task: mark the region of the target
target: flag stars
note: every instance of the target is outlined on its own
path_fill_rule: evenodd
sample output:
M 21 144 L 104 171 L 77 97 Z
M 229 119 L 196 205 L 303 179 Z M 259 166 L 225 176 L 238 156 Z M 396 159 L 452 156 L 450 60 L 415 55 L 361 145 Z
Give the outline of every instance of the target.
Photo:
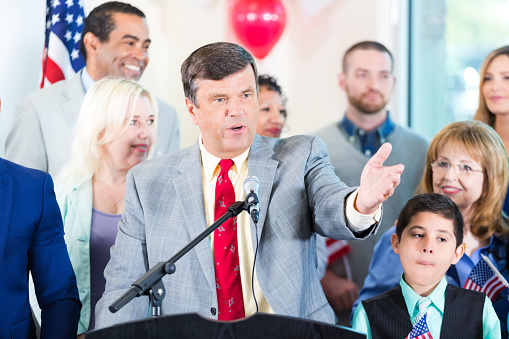
M 54 25 L 59 22 L 60 22 L 59 14 L 57 13 L 58 14 L 53 14 L 52 17 L 52 21 L 51 19 L 52 25 Z
M 79 56 L 79 50 L 75 49 L 73 49 L 72 53 L 71 51 L 71 56 L 72 60 L 74 60 L 78 58 Z
M 51 27 L 51 22 L 49 19 L 46 23 L 46 28 L 49 30 Z
M 83 17 L 82 15 L 79 15 L 76 20 L 76 22 L 77 26 L 81 26 L 83 23 L 84 18 Z
M 71 40 L 72 36 L 72 34 L 70 30 L 67 30 L 64 36 L 65 37 L 67 41 Z
M 61 4 L 59 0 L 53 0 L 52 4 L 53 8 L 55 8 Z
M 73 21 L 73 14 L 69 13 L 66 16 L 65 20 L 69 23 L 67 24 L 71 24 Z
M 68 8 L 73 6 L 74 5 L 74 1 L 72 0 L 66 0 L 66 2 L 65 2 Z
M 73 38 L 75 43 L 78 43 L 80 41 L 81 37 L 81 33 L 77 32 L 76 32 Z
M 81 8 L 83 8 L 84 2 L 84 0 L 79 0 L 78 3 Z

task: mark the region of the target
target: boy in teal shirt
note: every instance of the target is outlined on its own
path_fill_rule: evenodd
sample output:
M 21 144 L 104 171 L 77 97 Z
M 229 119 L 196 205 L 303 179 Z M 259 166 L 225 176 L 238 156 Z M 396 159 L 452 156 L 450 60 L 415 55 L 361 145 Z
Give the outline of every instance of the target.
M 444 276 L 451 264 L 456 264 L 463 254 L 463 218 L 456 205 L 448 197 L 432 193 L 415 196 L 409 200 L 400 213 L 395 233 L 391 240 L 394 253 L 399 254 L 404 271 L 399 286 L 383 294 L 363 301 L 356 310 L 353 319 L 353 328 L 363 333 L 367 334 L 367 338 L 461 338 L 501 338 L 500 323 L 491 303 L 484 293 L 458 288 L 448 284 Z

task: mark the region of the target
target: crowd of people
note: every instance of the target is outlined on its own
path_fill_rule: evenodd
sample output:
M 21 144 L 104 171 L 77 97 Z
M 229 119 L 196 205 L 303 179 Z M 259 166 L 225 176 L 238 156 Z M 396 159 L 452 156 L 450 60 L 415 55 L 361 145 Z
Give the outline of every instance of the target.
M 472 121 L 454 122 L 444 127 L 430 142 L 416 131 L 394 122 L 387 108 L 396 84 L 392 52 L 375 40 L 355 43 L 345 53 L 338 83 L 349 101 L 340 121 L 308 135 L 280 138 L 287 121 L 286 96 L 274 75 L 259 75 L 253 56 L 238 44 L 221 42 L 208 44 L 193 51 L 181 66 L 186 109 L 201 135 L 194 146 L 180 150 L 179 120 L 175 111 L 138 83 L 149 61 L 150 40 L 145 14 L 129 4 L 113 1 L 94 8 L 85 19 L 81 47 L 87 65 L 73 77 L 27 95 L 19 102 L 6 143 L 5 159 L 0 159 L 0 195 L 5 199 L 0 214 L 0 282 L 0 295 L 5 304 L 0 311 L 0 337 L 34 337 L 39 329 L 41 338 L 80 338 L 88 331 L 148 317 L 150 304 L 148 296 L 137 297 L 114 314 L 108 309 L 134 282 L 156 264 L 168 260 L 215 221 L 236 201 L 244 201 L 243 181 L 253 175 L 259 183 L 259 219 L 243 213 L 223 224 L 178 261 L 177 272 L 161 280 L 171 298 L 162 300 L 162 314 L 197 313 L 211 319 L 226 321 L 241 319 L 258 312 L 277 314 L 348 326 L 372 338 L 415 337 L 425 334 L 435 337 L 508 338 L 509 292 L 507 258 L 509 244 L 508 198 L 509 168 L 506 150 L 509 145 L 509 46 L 502 47 L 489 54 L 481 67 L 479 107 Z M 348 253 L 338 260 L 334 248 L 335 240 L 347 240 Z

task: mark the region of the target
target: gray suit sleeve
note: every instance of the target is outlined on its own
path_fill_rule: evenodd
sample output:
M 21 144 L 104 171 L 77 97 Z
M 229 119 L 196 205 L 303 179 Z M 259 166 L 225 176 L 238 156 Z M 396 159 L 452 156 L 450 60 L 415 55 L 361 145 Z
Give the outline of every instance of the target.
M 25 97 L 20 100 L 17 106 L 11 128 L 6 140 L 5 151 L 5 158 L 9 160 L 24 166 L 37 169 L 48 172 L 48 164 L 45 146 L 41 129 L 40 121 L 36 109 L 29 97 Z
M 328 260 L 328 252 L 326 244 L 326 238 L 318 234 L 316 234 L 316 241 L 317 263 L 317 270 L 319 278 L 321 279 L 324 277 L 327 266 Z
M 159 99 L 157 99 L 159 114 L 159 118 L 157 130 L 157 143 L 155 157 L 159 157 L 163 155 L 171 153 L 180 149 L 180 124 L 178 115 L 175 109 Z
M 126 179 L 125 210 L 119 223 L 117 236 L 115 242 L 110 251 L 111 258 L 105 269 L 104 274 L 106 281 L 105 292 L 96 306 L 96 328 L 102 328 L 137 319 L 141 319 L 147 316 L 149 304 L 146 296 L 139 297 L 132 300 L 120 310 L 114 314 L 109 311 L 108 307 L 129 289 L 133 283 L 147 271 L 149 266 L 147 256 L 143 209 L 140 202 L 133 174 L 129 172 Z

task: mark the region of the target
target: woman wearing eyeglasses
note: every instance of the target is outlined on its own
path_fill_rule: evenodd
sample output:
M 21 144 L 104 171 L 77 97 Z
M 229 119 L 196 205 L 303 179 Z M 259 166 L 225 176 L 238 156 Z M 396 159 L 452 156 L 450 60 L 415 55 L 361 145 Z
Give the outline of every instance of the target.
M 451 266 L 446 275 L 448 283 L 464 288 L 469 278 L 473 279 L 472 273 L 477 272 L 482 265 L 481 260 L 483 254 L 492 262 L 505 279 L 509 280 L 507 261 L 509 222 L 502 211 L 503 204 L 509 181 L 509 174 L 507 156 L 502 140 L 492 128 L 478 121 L 465 121 L 453 123 L 445 127 L 433 138 L 428 149 L 424 173 L 419 188 L 419 193 L 437 193 L 446 195 L 455 202 L 462 214 L 464 221 L 464 239 L 465 253 L 456 265 Z M 399 258 L 392 250 L 390 239 L 394 231 L 393 227 L 381 237 L 374 249 L 373 258 L 377 258 L 378 265 L 371 264 L 364 286 L 356 303 L 382 293 L 398 285 L 403 271 Z M 507 319 L 509 308 L 508 289 L 499 282 L 486 292 L 491 300 L 500 320 L 503 339 L 507 337 Z M 491 270 L 487 271 L 486 279 L 494 275 Z M 474 278 L 481 284 L 481 274 Z

